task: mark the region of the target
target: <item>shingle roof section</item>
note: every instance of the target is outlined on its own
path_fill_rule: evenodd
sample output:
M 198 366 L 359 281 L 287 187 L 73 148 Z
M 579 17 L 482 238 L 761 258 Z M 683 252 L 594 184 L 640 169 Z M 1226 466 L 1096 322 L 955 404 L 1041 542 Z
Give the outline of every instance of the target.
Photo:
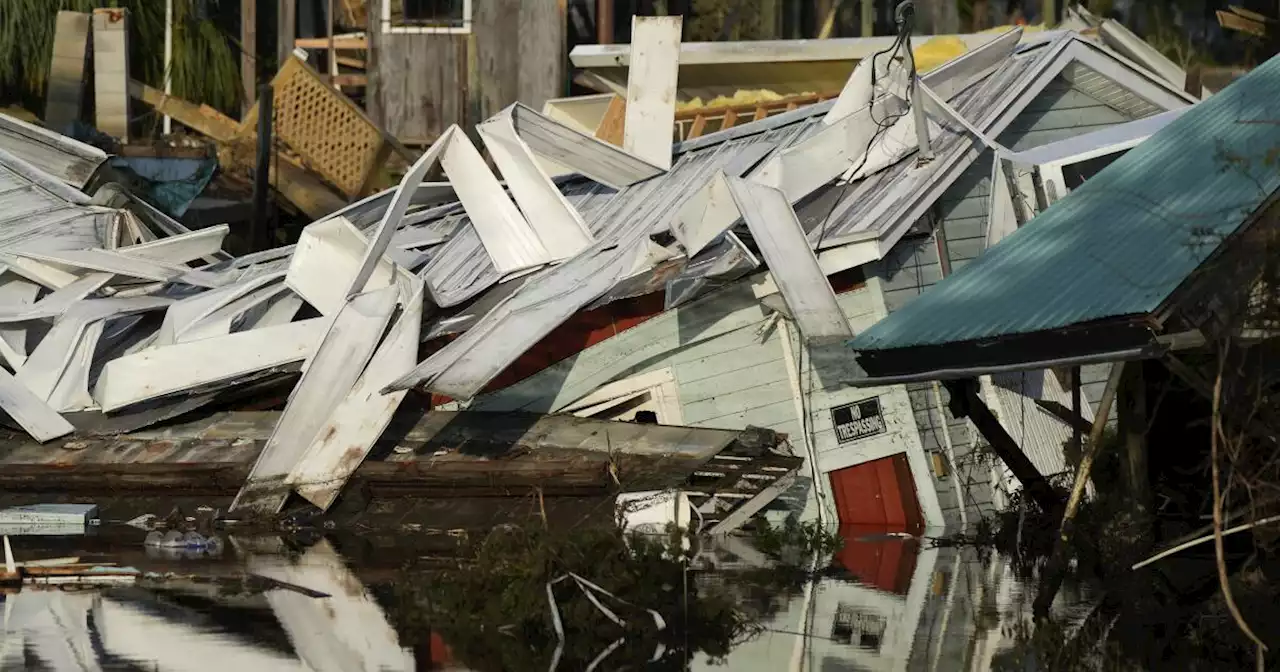
M 1019 230 L 920 297 L 855 338 L 850 345 L 857 350 L 880 350 L 960 342 L 1055 329 L 1079 323 L 1152 311 L 1280 186 L 1280 166 L 1267 158 L 1280 152 L 1280 57 L 1276 57 L 1197 106 L 1102 171 Z

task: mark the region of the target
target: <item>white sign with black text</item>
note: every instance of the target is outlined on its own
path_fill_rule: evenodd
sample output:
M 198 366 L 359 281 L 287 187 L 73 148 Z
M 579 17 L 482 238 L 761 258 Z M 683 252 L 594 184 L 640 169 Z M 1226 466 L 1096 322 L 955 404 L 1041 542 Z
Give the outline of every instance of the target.
M 830 409 L 832 421 L 838 443 L 844 444 L 886 432 L 886 427 L 878 397 L 874 397 Z

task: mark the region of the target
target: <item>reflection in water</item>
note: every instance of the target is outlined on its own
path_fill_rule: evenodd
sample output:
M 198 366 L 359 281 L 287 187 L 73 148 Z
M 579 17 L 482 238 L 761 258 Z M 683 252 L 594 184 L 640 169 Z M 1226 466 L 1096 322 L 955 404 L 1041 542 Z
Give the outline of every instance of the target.
M 56 672 L 119 669 L 215 671 L 298 670 L 335 671 L 439 669 L 468 669 L 458 649 L 403 610 L 414 607 L 394 597 L 394 587 L 435 580 L 433 572 L 385 570 L 366 585 L 356 575 L 367 568 L 352 566 L 324 539 L 297 554 L 277 539 L 232 539 L 223 562 L 242 573 L 270 578 L 271 589 L 260 591 L 213 581 L 151 581 L 137 587 L 71 591 L 25 589 L 3 596 L 4 625 L 0 648 L 0 669 L 42 669 Z M 664 669 L 725 670 L 986 670 L 1017 642 L 1004 635 L 1029 612 L 1031 597 L 1001 558 L 967 547 L 935 547 L 931 543 L 882 530 L 850 527 L 840 530 L 846 545 L 800 589 L 762 595 L 755 578 L 778 567 L 743 537 L 707 541 L 691 563 L 692 590 L 731 596 L 740 604 L 738 617 L 758 623 L 758 633 L 713 658 L 704 652 L 661 661 Z M 529 650 L 512 632 L 475 633 L 495 650 L 512 648 L 512 655 L 540 659 L 545 652 Z M 1066 591 L 1058 601 L 1065 610 L 1084 600 Z M 596 669 L 614 669 L 624 661 L 606 658 Z M 618 632 L 634 639 L 645 634 Z

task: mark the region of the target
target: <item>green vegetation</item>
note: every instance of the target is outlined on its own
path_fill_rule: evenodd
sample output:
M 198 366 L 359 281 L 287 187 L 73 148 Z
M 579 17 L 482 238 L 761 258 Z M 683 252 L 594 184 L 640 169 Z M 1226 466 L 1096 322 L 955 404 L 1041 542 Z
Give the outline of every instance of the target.
M 52 54 L 56 15 L 59 10 L 90 12 L 96 7 L 124 7 L 130 11 L 130 64 L 132 77 L 159 88 L 163 84 L 164 2 L 157 0 L 4 0 L 4 10 L 0 12 L 0 88 L 32 109 L 41 110 Z M 235 11 L 231 2 L 210 0 L 207 16 L 197 15 L 198 0 L 174 0 L 174 52 L 172 78 L 174 94 L 195 102 L 204 103 L 227 112 L 235 112 L 240 98 L 239 51 L 211 19 L 220 11 Z
M 498 529 L 478 541 L 464 543 L 456 559 L 443 568 L 438 563 L 418 562 L 408 567 L 410 576 L 422 577 L 393 587 L 402 629 L 433 630 L 447 642 L 456 660 L 475 670 L 547 670 L 559 641 L 548 601 L 548 588 L 551 584 L 565 637 L 559 669 L 585 669 L 597 657 L 621 640 L 599 669 L 621 669 L 625 666 L 682 670 L 686 656 L 701 652 L 715 659 L 723 658 L 735 644 L 761 632 L 761 622 L 800 591 L 807 574 L 775 567 L 733 572 L 731 581 L 724 572 L 690 569 L 691 556 L 674 537 L 626 535 L 613 528 L 580 529 L 563 534 L 532 527 Z M 595 592 L 590 598 L 571 573 L 608 591 L 614 598 Z M 624 622 L 617 625 L 593 602 L 592 596 Z M 648 609 L 659 613 L 666 626 L 659 629 Z

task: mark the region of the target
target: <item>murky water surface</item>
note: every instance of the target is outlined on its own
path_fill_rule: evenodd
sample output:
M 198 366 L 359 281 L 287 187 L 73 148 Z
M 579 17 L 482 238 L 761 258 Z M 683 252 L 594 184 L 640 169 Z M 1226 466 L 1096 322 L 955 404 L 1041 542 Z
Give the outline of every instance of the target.
M 181 670 L 202 671 L 503 669 L 527 665 L 527 669 L 638 669 L 649 664 L 662 669 L 793 670 L 980 670 L 998 668 L 1018 645 L 1015 633 L 1028 616 L 1033 592 L 1017 579 L 1005 559 L 970 548 L 943 547 L 883 531 L 847 529 L 844 546 L 817 578 L 763 587 L 757 584 L 777 563 L 748 539 L 729 539 L 696 549 L 695 569 L 683 586 L 653 586 L 654 595 L 674 590 L 674 605 L 690 595 L 728 594 L 743 625 L 730 642 L 698 643 L 705 633 L 673 631 L 655 636 L 645 604 L 621 605 L 609 598 L 606 578 L 570 578 L 554 588 L 560 602 L 589 591 L 623 626 L 602 620 L 587 642 L 571 621 L 584 613 L 562 606 L 567 641 L 560 654 L 532 644 L 512 629 L 459 635 L 454 622 L 404 597 L 405 591 L 442 578 L 435 571 L 402 568 L 433 553 L 417 546 L 358 538 L 313 538 L 303 542 L 276 538 L 224 536 L 222 548 L 177 550 L 144 547 L 141 533 L 108 542 L 94 537 L 13 539 L 18 560 L 71 556 L 138 568 L 142 573 L 134 585 L 25 587 L 4 593 L 0 670 Z M 1087 608 L 1090 596 L 1067 589 L 1054 607 L 1068 612 Z M 543 609 L 548 602 L 544 593 L 509 609 Z M 474 595 L 477 606 L 490 596 Z

